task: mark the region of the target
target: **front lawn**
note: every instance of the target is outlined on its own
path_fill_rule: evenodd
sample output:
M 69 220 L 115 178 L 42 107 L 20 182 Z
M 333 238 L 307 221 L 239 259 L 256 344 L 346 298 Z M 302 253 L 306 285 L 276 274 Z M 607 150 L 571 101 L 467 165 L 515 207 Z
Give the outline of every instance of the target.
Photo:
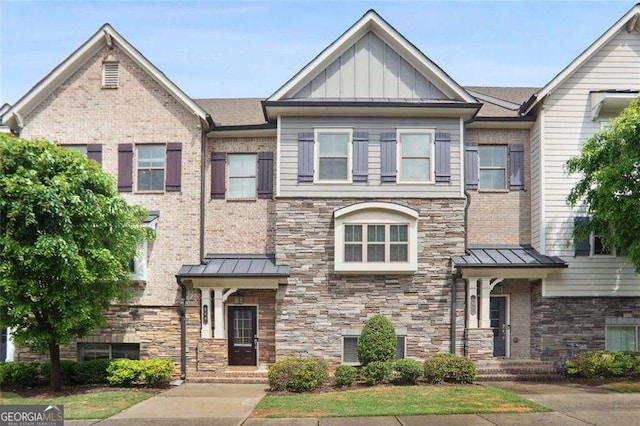
M 287 395 L 268 395 L 261 400 L 252 414 L 252 417 L 278 418 L 329 417 L 394 416 L 404 416 L 438 414 L 519 413 L 552 411 L 547 408 L 505 391 L 492 387 L 472 385 L 442 385 L 440 386 L 380 386 L 335 392 Z
M 640 393 L 640 382 L 613 382 L 598 386 L 601 388 L 620 393 Z
M 103 390 L 85 393 L 79 393 L 61 396 L 51 397 L 25 397 L 13 392 L 0 392 L 0 405 L 64 405 L 64 414 L 65 420 L 80 419 L 103 419 L 116 414 L 135 404 L 153 396 L 154 392 L 148 392 L 137 390 L 121 390 L 113 391 L 106 388 Z

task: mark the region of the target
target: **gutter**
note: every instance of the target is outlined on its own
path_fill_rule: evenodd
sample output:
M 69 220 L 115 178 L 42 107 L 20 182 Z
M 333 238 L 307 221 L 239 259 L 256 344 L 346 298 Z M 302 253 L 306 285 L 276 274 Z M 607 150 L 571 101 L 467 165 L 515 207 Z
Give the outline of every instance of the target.
M 186 285 L 182 281 L 180 277 L 176 276 L 177 282 L 181 289 L 180 305 L 178 309 L 178 313 L 180 318 L 180 341 L 181 361 L 180 372 L 181 370 L 180 379 L 185 381 L 186 375 L 186 302 L 187 292 Z

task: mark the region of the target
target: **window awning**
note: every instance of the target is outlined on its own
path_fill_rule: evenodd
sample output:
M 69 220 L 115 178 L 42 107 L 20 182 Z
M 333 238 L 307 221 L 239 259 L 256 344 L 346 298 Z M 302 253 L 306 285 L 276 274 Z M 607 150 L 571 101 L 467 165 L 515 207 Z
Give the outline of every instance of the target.
M 590 92 L 591 110 L 591 117 L 592 121 L 596 121 L 601 115 L 612 116 L 618 115 L 623 109 L 629 106 L 630 102 L 638 96 L 638 91 L 594 91 Z

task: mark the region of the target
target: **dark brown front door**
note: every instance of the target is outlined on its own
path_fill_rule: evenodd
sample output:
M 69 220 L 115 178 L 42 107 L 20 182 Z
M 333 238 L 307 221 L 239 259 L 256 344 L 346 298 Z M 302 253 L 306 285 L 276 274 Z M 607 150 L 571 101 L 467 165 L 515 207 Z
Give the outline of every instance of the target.
M 494 336 L 493 343 L 494 341 L 493 356 L 496 357 L 502 357 L 506 356 L 506 335 L 507 331 L 506 312 L 506 297 L 490 297 L 490 321 Z
M 257 331 L 257 308 L 254 306 L 230 306 L 228 309 L 228 345 L 229 365 L 242 365 L 255 366 L 257 358 L 256 355 Z

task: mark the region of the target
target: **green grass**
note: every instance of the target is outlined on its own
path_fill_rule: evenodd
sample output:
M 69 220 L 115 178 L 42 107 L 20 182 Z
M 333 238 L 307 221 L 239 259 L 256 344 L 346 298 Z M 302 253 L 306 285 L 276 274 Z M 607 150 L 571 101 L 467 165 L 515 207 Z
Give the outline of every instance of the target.
M 598 386 L 601 388 L 612 391 L 620 393 L 640 393 L 640 382 L 616 382 L 614 383 L 610 383 Z
M 65 420 L 80 419 L 103 419 L 116 414 L 131 406 L 154 395 L 147 392 L 131 390 L 132 391 L 109 391 L 77 394 L 65 396 L 49 398 L 25 398 L 11 392 L 0 392 L 0 405 L 64 405 L 64 414 Z
M 251 416 L 271 418 L 286 417 L 292 418 L 311 417 L 319 418 L 324 417 L 399 416 L 442 414 L 511 413 L 544 412 L 551 410 L 508 392 L 492 387 L 468 385 L 446 385 L 442 386 L 381 386 L 336 392 L 313 394 L 285 395 L 268 395 L 261 400 Z

